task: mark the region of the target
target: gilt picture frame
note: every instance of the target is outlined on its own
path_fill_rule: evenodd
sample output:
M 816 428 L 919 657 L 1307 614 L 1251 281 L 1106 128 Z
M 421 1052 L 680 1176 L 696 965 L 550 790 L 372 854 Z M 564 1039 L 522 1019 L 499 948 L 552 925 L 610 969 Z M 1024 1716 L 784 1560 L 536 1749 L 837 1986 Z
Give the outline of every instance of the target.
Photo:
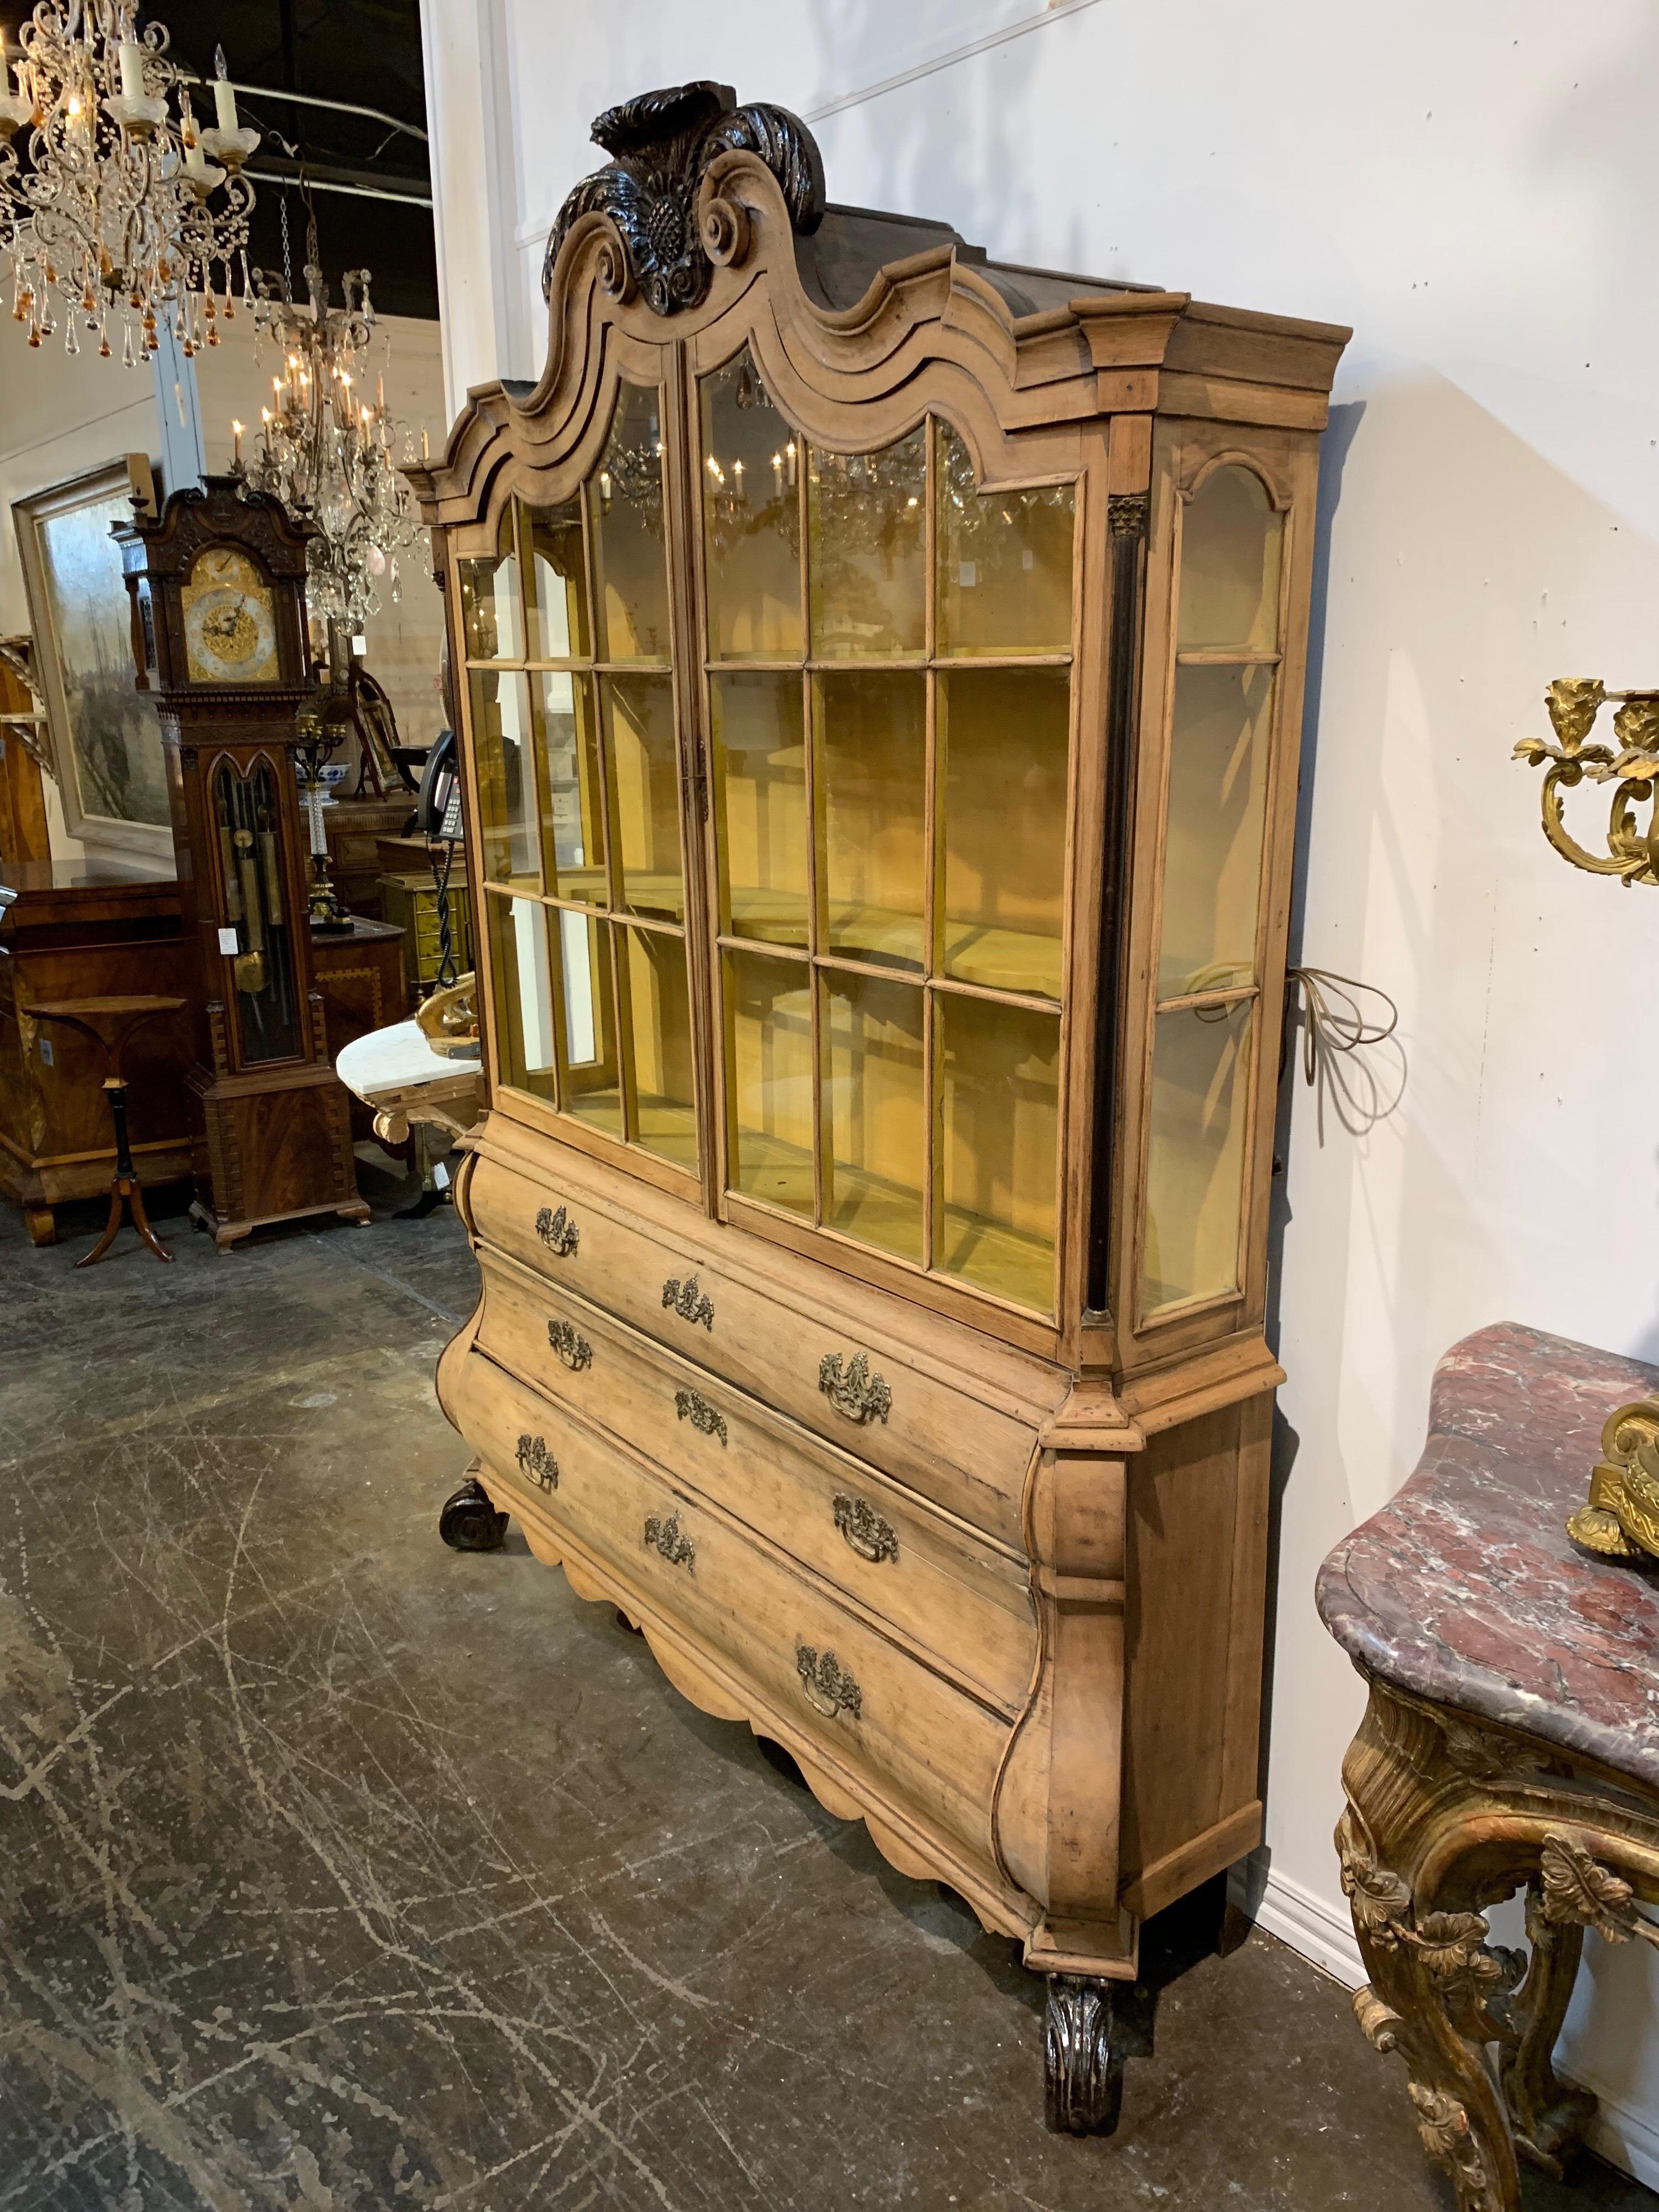
M 153 507 L 155 485 L 148 457 L 131 453 L 99 469 L 15 501 L 12 509 L 35 645 L 35 665 L 46 706 L 47 762 L 59 792 L 67 832 L 93 852 L 117 860 L 170 866 L 173 854 L 164 756 L 158 716 L 151 696 L 137 690 L 132 650 L 131 605 L 111 525 L 131 520 L 135 493 Z

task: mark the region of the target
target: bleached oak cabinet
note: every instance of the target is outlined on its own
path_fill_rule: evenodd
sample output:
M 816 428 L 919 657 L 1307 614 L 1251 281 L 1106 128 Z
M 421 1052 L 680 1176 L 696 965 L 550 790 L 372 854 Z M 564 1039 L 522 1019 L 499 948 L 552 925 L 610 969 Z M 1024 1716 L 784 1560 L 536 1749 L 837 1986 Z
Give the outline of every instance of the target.
M 468 846 L 490 1097 L 457 1192 L 483 1270 L 483 1302 L 441 1364 L 441 1400 L 479 1460 L 446 1522 L 451 1540 L 490 1542 L 508 1511 L 580 1594 L 620 1606 L 688 1698 L 786 1745 L 817 1795 L 909 1874 L 946 1881 L 1048 1977 L 1048 2111 L 1057 2126 L 1109 2128 L 1121 2082 L 1110 1992 L 1134 1972 L 1139 1923 L 1255 1845 L 1272 1393 L 1281 1376 L 1263 1341 L 1265 1249 L 1320 431 L 1345 331 L 990 261 L 944 226 L 824 204 L 817 148 L 796 118 L 705 83 L 628 102 L 594 126 L 613 162 L 574 191 L 549 241 L 549 356 L 540 382 L 473 391 L 440 464 L 414 473 L 446 584 L 464 714 Z

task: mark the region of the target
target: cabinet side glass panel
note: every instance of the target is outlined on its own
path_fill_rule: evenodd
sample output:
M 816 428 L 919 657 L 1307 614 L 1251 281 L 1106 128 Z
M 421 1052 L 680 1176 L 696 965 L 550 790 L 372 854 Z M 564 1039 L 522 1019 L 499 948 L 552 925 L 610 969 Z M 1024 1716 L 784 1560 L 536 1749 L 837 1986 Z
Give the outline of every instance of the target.
M 1183 519 L 1177 644 L 1179 650 L 1245 653 L 1274 652 L 1278 643 L 1283 516 L 1273 509 L 1265 483 L 1254 470 L 1231 464 L 1212 472 L 1188 501 Z
M 1197 664 L 1177 669 L 1171 732 L 1168 811 L 1158 988 L 1162 999 L 1223 990 L 1254 980 L 1265 822 L 1265 803 L 1275 669 L 1270 665 Z
M 488 880 L 532 892 L 539 891 L 537 781 L 528 677 L 520 671 L 474 669 L 469 675 L 474 756 L 477 763 L 479 836 L 483 873 Z
M 1245 1134 L 1255 1005 L 1247 1000 L 1223 1008 L 1181 1007 L 1158 1013 L 1155 1023 L 1143 1291 L 1143 1308 L 1148 1314 L 1193 1299 L 1228 1292 L 1237 1288 Z
M 801 653 L 799 469 L 802 452 L 797 434 L 774 405 L 746 349 L 729 365 L 700 380 L 702 458 L 699 487 L 703 522 L 708 653 L 714 659 L 792 659 Z
M 556 1103 L 556 1020 L 549 928 L 552 913 L 534 899 L 512 897 L 487 890 L 483 900 L 492 986 L 495 1062 L 500 1083 L 531 1093 L 551 1105 Z
M 1213 471 L 1184 503 L 1181 522 L 1175 676 L 1167 775 L 1163 872 L 1146 1160 L 1146 1186 L 1139 1308 L 1144 1321 L 1194 1301 L 1229 1296 L 1239 1288 L 1249 1070 L 1260 986 L 1257 963 L 1272 737 L 1278 687 L 1283 520 L 1255 471 L 1231 462 Z
M 531 1092 L 592 1128 L 696 1176 L 700 1158 L 681 836 L 684 787 L 672 666 L 662 392 L 623 382 L 600 457 L 576 495 L 554 505 L 509 501 L 491 558 L 458 563 L 477 786 L 476 817 L 487 902 L 496 1064 L 505 1088 Z
M 720 877 L 720 921 L 723 931 L 735 936 L 803 948 L 808 943 L 808 827 L 806 815 L 805 746 L 801 680 L 793 671 L 712 673 L 709 689 L 716 837 Z
M 464 641 L 468 660 L 520 660 L 524 653 L 522 607 L 513 506 L 501 514 L 495 554 L 459 562 Z

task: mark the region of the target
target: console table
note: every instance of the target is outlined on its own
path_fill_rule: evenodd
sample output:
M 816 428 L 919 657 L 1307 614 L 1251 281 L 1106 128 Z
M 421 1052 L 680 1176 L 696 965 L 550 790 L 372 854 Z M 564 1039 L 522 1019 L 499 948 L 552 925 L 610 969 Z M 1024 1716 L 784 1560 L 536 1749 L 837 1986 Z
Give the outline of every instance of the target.
M 1322 1618 L 1370 1684 L 1369 1709 L 1342 1768 L 1348 1803 L 1336 1835 L 1344 1885 L 1370 1982 L 1353 1999 L 1358 2023 L 1377 2049 L 1403 2056 L 1416 2124 L 1427 2149 L 1452 2175 L 1459 2212 L 1519 2212 L 1518 2154 L 1559 2179 L 1595 2107 L 1593 2097 L 1558 2080 L 1551 2063 L 1588 1928 L 1613 1942 L 1659 1938 L 1638 1902 L 1659 1903 L 1659 1574 L 1595 1559 L 1571 1545 L 1563 1523 L 1583 1498 L 1604 1419 L 1617 1407 L 1659 1389 L 1659 1370 L 1511 1323 L 1468 1336 L 1446 1353 L 1435 1376 L 1428 1442 L 1415 1473 L 1389 1504 L 1338 1547 L 1321 1570 L 1316 1595 Z M 1531 1955 L 1491 1944 L 1483 1910 L 1522 1888 Z M 1497 2046 L 1496 2080 L 1482 2060 L 1486 2045 Z

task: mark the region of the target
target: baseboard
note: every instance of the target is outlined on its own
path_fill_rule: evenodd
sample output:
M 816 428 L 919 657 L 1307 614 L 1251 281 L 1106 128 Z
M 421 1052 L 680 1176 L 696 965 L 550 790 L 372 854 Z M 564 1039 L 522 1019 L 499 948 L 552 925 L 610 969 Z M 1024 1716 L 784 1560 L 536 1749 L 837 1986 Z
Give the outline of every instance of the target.
M 1348 1914 L 1292 1879 L 1261 1865 L 1254 1857 L 1235 1866 L 1229 1876 L 1229 1899 L 1255 1924 L 1350 1990 L 1357 1988 L 1367 1979 Z M 1659 2191 L 1659 2121 L 1623 2101 L 1593 2078 L 1562 2069 L 1563 2075 L 1596 2094 L 1601 2106 L 1586 2136 L 1587 2145 L 1599 2156 L 1650 2189 Z

